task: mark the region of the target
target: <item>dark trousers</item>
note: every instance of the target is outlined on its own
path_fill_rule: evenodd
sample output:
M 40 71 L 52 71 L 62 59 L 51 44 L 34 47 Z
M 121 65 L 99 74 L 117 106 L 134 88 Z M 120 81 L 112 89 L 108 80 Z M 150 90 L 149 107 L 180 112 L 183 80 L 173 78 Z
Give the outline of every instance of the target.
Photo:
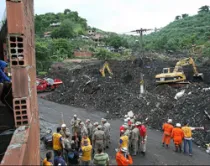
M 187 143 L 189 147 L 189 153 L 192 154 L 192 139 L 190 140 L 184 139 L 184 153 L 187 153 Z

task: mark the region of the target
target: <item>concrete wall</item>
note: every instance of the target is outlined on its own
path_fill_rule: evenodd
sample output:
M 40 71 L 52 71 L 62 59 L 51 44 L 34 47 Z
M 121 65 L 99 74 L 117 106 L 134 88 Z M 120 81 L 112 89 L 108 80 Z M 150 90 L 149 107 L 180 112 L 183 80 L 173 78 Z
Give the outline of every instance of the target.
M 14 118 L 16 129 L 15 134 L 14 134 L 1 163 L 3 165 L 40 165 L 40 156 L 39 147 L 40 143 L 39 130 L 39 119 L 37 99 L 36 82 L 36 71 L 35 50 L 34 37 L 35 33 L 34 28 L 34 15 L 33 0 L 4 0 L 6 4 L 7 15 L 8 45 L 8 52 L 10 59 L 10 63 L 12 74 L 12 83 L 13 105 Z

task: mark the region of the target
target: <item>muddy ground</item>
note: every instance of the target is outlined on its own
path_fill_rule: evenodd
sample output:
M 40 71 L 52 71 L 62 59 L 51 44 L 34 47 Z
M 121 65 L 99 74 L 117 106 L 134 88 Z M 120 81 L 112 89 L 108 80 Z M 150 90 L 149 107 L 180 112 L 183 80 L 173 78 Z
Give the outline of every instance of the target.
M 156 86 L 154 77 L 165 67 L 173 67 L 178 59 L 171 60 L 152 57 L 148 57 L 141 59 L 134 61 L 129 60 L 125 61 L 109 61 L 113 74 L 112 78 L 108 77 L 108 72 L 106 77 L 102 78 L 99 73 L 99 68 L 103 65 L 104 61 L 99 61 L 88 63 L 77 63 L 76 65 L 60 64 L 58 66 L 54 66 L 49 76 L 53 78 L 60 78 L 65 83 L 51 94 L 46 97 L 49 100 L 62 104 L 85 108 L 88 111 L 99 111 L 107 113 L 107 118 L 119 118 L 124 116 L 128 111 L 132 110 L 136 115 L 140 121 L 144 121 L 144 119 L 148 118 L 147 125 L 159 130 L 167 118 L 172 118 L 174 123 L 180 122 L 182 124 L 187 120 L 189 120 L 191 126 L 205 126 L 205 129 L 209 129 L 209 122 L 208 114 L 210 114 L 210 91 L 203 91 L 203 88 L 207 88 L 210 87 L 210 66 L 208 63 L 202 64 L 198 67 L 199 71 L 203 73 L 205 78 L 204 82 L 198 83 L 193 82 L 192 83 L 180 88 L 173 88 L 166 85 L 160 86 Z M 196 144 L 204 146 L 205 144 L 210 142 L 210 133 L 202 131 L 197 131 L 194 135 Z M 139 97 L 139 91 L 140 73 L 144 73 L 144 77 L 146 93 L 141 97 Z M 192 81 L 192 76 L 193 74 L 191 66 L 183 68 L 189 81 Z M 184 89 L 186 90 L 183 96 L 177 100 L 174 99 L 174 95 Z

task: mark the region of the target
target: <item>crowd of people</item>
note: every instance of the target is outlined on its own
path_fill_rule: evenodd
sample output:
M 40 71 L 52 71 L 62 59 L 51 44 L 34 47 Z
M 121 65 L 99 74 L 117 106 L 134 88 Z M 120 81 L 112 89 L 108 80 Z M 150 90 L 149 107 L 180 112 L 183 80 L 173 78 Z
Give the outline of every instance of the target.
M 46 153 L 46 157 L 43 161 L 43 166 L 52 165 L 88 165 L 92 164 L 97 165 L 109 165 L 109 155 L 105 152 L 110 146 L 111 141 L 110 136 L 110 123 L 106 119 L 102 118 L 100 123 L 97 122 L 91 123 L 90 119 L 88 119 L 84 122 L 75 115 L 74 116 L 70 123 L 71 127 L 71 131 L 64 123 L 59 127 L 57 127 L 57 131 L 52 135 L 52 145 L 54 154 L 50 151 Z M 117 165 L 129 165 L 133 163 L 132 158 L 130 154 L 135 156 L 140 152 L 145 156 L 147 136 L 146 131 L 146 127 L 138 121 L 136 123 L 134 117 L 129 117 L 126 115 L 124 120 L 124 124 L 120 128 L 119 145 L 116 149 L 116 161 Z

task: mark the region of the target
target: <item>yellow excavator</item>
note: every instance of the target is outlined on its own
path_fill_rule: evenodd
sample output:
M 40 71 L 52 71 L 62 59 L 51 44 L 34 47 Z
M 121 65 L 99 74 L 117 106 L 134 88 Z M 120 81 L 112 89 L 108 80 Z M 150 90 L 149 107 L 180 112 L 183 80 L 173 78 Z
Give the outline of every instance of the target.
M 114 74 L 112 72 L 107 61 L 105 61 L 105 62 L 100 70 L 100 72 L 103 78 L 104 76 L 105 78 L 105 70 L 107 70 L 110 75 L 110 76 Z
M 186 81 L 186 77 L 184 73 L 182 68 L 183 66 L 192 65 L 194 74 L 193 77 L 197 79 L 202 80 L 204 79 L 204 77 L 203 73 L 198 73 L 198 71 L 195 63 L 192 57 L 188 57 L 190 58 L 185 58 L 177 62 L 175 67 L 174 69 L 168 68 L 163 68 L 163 72 L 161 74 L 157 74 L 155 77 L 156 79 L 156 83 L 159 84 L 164 84 L 177 83 L 181 83 L 183 84 L 190 83 Z

